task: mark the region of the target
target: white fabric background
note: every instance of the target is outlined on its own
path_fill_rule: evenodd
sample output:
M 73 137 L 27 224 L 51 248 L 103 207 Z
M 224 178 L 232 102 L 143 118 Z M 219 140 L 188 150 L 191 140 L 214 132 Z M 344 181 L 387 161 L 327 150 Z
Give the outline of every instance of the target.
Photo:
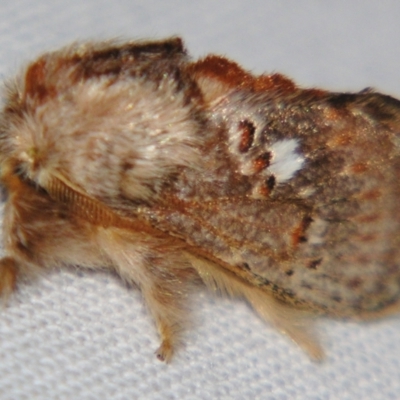
M 193 296 L 194 323 L 186 338 L 186 345 L 177 353 L 170 366 L 159 363 L 153 353 L 158 345 L 158 337 L 137 291 L 126 288 L 115 276 L 76 270 L 56 272 L 37 282 L 22 283 L 17 294 L 0 316 L 0 399 L 356 399 L 400 399 L 400 316 L 368 325 L 325 320 L 319 322 L 319 330 L 329 358 L 322 364 L 312 363 L 295 345 L 258 319 L 244 303 L 219 298 L 201 291 Z M 102 0 L 35 1 L 23 0 L 0 0 L 0 72 L 2 78 L 13 75 L 21 64 L 42 51 L 82 38 L 98 39 L 119 36 L 128 38 L 163 37 L 173 34 L 182 34 L 192 55 L 196 57 L 212 52 L 227 55 L 255 72 L 278 71 L 285 73 L 304 86 L 320 86 L 334 90 L 359 90 L 370 85 L 400 98 L 400 3 L 395 1 L 265 1 L 238 0 L 224 1 Z

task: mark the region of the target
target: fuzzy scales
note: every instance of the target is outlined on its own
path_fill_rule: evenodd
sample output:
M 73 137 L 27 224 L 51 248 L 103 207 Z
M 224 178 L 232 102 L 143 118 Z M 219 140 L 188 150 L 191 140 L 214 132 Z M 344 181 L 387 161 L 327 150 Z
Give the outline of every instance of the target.
M 197 282 L 204 281 L 209 287 L 247 299 L 265 320 L 270 320 L 317 359 L 323 352 L 310 331 L 310 317 L 314 314 L 361 318 L 376 317 L 397 309 L 400 291 L 400 148 L 400 101 L 368 90 L 357 94 L 330 93 L 320 90 L 302 90 L 280 74 L 253 76 L 231 61 L 212 55 L 193 63 L 187 56 L 180 39 L 174 38 L 160 42 L 108 43 L 80 43 L 43 55 L 33 62 L 7 88 L 1 120 L 0 145 L 1 179 L 8 192 L 5 214 L 5 256 L 0 263 L 0 288 L 5 296 L 14 289 L 18 276 L 67 264 L 116 270 L 127 282 L 138 285 L 157 324 L 163 342 L 157 352 L 158 358 L 169 361 L 188 317 L 187 296 Z

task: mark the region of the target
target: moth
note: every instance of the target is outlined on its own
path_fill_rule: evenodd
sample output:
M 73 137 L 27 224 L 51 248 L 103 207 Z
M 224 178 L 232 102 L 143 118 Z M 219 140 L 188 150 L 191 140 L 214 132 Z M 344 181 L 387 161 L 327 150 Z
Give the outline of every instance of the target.
M 139 287 L 162 339 L 156 354 L 160 360 L 169 361 L 181 338 L 188 318 L 188 295 L 202 281 L 211 289 L 246 299 L 261 316 L 285 333 L 317 360 L 324 354 L 311 329 L 314 315 L 361 319 L 375 318 L 398 311 L 400 292 L 400 101 L 367 89 L 358 93 L 332 93 L 317 89 L 302 89 L 280 74 L 254 76 L 229 59 L 214 54 L 193 62 L 179 37 L 160 41 L 116 42 L 82 42 L 42 55 L 5 86 L 0 128 L 0 159 L 1 181 L 7 192 L 4 214 L 4 255 L 0 262 L 0 287 L 3 298 L 13 292 L 20 276 L 32 276 L 65 264 L 94 269 L 109 268 L 128 283 Z

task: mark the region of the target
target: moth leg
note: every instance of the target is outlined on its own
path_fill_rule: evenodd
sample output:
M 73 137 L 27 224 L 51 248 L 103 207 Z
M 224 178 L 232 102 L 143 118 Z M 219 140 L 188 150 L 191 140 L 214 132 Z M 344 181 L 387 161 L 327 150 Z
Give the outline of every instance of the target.
M 14 258 L 8 257 L 4 257 L 0 259 L 0 296 L 5 303 L 16 288 L 16 284 L 18 272 L 18 267 L 17 263 Z
M 120 264 L 116 270 L 122 278 L 128 282 L 132 282 L 139 286 L 146 305 L 152 315 L 161 339 L 161 344 L 155 353 L 158 359 L 161 361 L 169 362 L 180 339 L 187 317 L 187 312 L 183 306 L 183 296 L 185 295 L 186 287 L 184 288 L 177 278 L 173 276 L 170 270 L 163 270 L 159 265 L 149 264 L 135 265 L 134 273 L 130 264 Z
M 142 292 L 147 306 L 152 315 L 158 330 L 161 340 L 161 344 L 155 353 L 157 357 L 160 361 L 164 361 L 168 363 L 171 359 L 175 348 L 180 340 L 183 329 L 186 313 L 181 304 L 181 299 L 168 288 L 153 287 L 142 287 Z
M 160 327 L 159 329 L 162 340 L 161 344 L 155 353 L 157 357 L 160 361 L 164 361 L 168 363 L 171 359 L 173 354 L 173 334 L 171 334 L 170 327 L 166 325 L 168 324 L 163 324 L 163 321 L 160 321 Z
M 198 277 L 189 264 L 180 254 L 179 250 L 153 238 L 136 235 L 131 232 L 115 229 L 99 231 L 99 247 L 106 254 L 117 273 L 127 282 L 136 284 L 140 288 L 146 304 L 154 320 L 161 338 L 161 344 L 156 353 L 158 360 L 169 362 L 175 349 L 179 343 L 188 318 L 188 313 L 185 306 L 187 303 L 186 299 L 192 282 Z
M 133 282 L 138 285 L 144 298 L 147 307 L 152 315 L 161 339 L 161 344 L 155 353 L 158 359 L 167 363 L 171 360 L 174 350 L 180 341 L 181 336 L 187 317 L 187 312 L 183 305 L 184 303 L 183 298 L 187 289 L 177 276 L 174 276 L 173 271 L 166 266 L 167 259 L 161 265 L 153 262 L 150 264 L 135 265 L 135 270 L 133 274 L 130 264 L 118 265 L 118 272 L 122 278 L 129 282 Z
M 244 281 L 232 273 L 217 265 L 196 257 L 188 253 L 187 256 L 205 284 L 212 290 L 216 290 L 231 296 L 244 298 L 248 301 L 263 320 L 271 323 L 282 332 L 286 334 L 304 350 L 305 350 L 312 359 L 318 361 L 324 359 L 324 353 L 319 343 L 312 330 L 312 315 L 302 309 L 297 309 L 278 300 L 271 294 L 265 290 Z
M 262 319 L 273 324 L 279 330 L 288 336 L 304 350 L 307 352 L 311 359 L 317 361 L 321 361 L 324 357 L 324 352 L 320 344 L 313 331 L 313 316 L 309 313 L 303 310 L 287 305 L 276 299 L 270 294 L 259 288 L 244 288 L 243 293 L 245 297 Z

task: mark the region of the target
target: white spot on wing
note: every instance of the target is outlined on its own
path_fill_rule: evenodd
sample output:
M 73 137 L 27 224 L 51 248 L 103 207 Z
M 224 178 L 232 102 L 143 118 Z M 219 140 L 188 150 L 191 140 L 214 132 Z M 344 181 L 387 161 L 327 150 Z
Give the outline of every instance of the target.
M 284 139 L 286 140 L 281 140 L 271 145 L 270 149 L 273 157 L 269 170 L 275 177 L 278 183 L 282 183 L 285 182 L 293 177 L 295 173 L 301 169 L 305 161 L 304 157 L 297 152 L 298 144 L 298 140 L 294 139 Z

